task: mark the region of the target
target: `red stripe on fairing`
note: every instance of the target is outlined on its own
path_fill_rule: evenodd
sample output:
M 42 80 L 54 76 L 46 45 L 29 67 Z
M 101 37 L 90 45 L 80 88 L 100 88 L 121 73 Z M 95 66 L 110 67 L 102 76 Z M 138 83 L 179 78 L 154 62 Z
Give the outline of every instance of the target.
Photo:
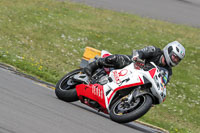
M 156 70 L 156 68 L 154 68 L 150 70 L 149 73 L 151 76 L 153 78 L 155 74 Z
M 140 77 L 138 76 L 140 80 L 140 82 L 132 84 L 121 86 L 119 87 L 114 90 L 109 98 L 107 98 L 108 102 L 109 105 L 111 99 L 116 92 L 117 91 L 122 89 L 127 88 L 134 86 L 136 86 L 144 84 L 144 83 Z

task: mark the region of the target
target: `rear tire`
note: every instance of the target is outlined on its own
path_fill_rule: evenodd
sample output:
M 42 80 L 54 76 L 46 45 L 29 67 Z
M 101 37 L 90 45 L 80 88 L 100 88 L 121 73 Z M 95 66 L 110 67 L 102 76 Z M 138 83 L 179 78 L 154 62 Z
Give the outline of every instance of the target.
M 76 88 L 75 89 L 76 85 L 81 84 L 76 82 L 75 82 L 70 78 L 73 76 L 81 72 L 82 70 L 83 69 L 78 69 L 76 70 L 75 70 L 67 74 L 59 81 L 58 82 L 56 85 L 55 93 L 58 98 L 64 101 L 69 102 L 73 102 L 79 100 L 77 95 Z
M 122 97 L 121 99 L 120 99 L 115 103 L 111 106 L 110 114 L 110 118 L 114 121 L 120 123 L 125 123 L 133 121 L 141 117 L 151 108 L 153 100 L 152 100 L 151 96 L 147 95 L 143 95 L 138 97 L 135 103 L 129 107 L 123 107 Z

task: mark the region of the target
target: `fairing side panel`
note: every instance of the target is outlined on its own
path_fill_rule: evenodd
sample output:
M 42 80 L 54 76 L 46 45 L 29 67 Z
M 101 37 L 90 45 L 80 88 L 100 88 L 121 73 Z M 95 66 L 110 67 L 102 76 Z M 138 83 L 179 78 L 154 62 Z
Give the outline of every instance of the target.
M 104 92 L 103 86 L 98 84 L 84 85 L 86 84 L 81 84 L 76 86 L 77 96 L 80 98 L 78 99 L 82 99 L 81 97 L 83 96 L 95 101 L 99 103 L 100 104 L 102 108 L 106 109 L 105 95 Z

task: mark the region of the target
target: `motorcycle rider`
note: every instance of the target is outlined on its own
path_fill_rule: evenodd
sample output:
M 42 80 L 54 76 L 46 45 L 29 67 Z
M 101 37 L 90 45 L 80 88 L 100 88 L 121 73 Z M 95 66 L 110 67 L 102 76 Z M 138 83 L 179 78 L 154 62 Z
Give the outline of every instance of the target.
M 90 77 L 92 76 L 93 72 L 99 68 L 106 67 L 106 68 L 110 68 L 119 69 L 124 67 L 130 64 L 134 61 L 140 60 L 140 59 L 145 61 L 145 64 L 147 64 L 151 62 L 154 62 L 155 64 L 168 70 L 167 76 L 165 83 L 167 84 L 172 74 L 172 67 L 173 67 L 179 64 L 180 61 L 184 58 L 185 54 L 185 49 L 177 40 L 166 45 L 163 50 L 154 46 L 148 46 L 140 50 L 133 51 L 133 53 L 131 56 L 127 55 L 121 55 L 117 54 L 108 56 L 104 58 L 100 58 L 90 63 L 84 68 L 84 72 Z

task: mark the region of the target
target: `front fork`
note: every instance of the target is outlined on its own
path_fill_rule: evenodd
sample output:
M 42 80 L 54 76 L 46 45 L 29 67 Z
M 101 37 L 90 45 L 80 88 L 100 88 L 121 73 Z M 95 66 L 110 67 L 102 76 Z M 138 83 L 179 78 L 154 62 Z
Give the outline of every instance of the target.
M 141 88 L 141 86 L 138 86 L 138 87 L 134 89 L 131 93 L 132 94 L 129 94 L 127 102 L 130 104 L 132 101 L 135 101 L 139 93 L 139 91 Z
M 130 104 L 132 101 L 134 102 L 138 99 L 136 98 L 142 95 L 146 95 L 146 94 L 151 96 L 153 100 L 155 100 L 154 96 L 149 92 L 145 90 L 144 91 L 142 90 L 141 92 L 141 86 L 139 86 L 136 88 L 129 94 L 127 100 L 128 98 L 127 102 Z

